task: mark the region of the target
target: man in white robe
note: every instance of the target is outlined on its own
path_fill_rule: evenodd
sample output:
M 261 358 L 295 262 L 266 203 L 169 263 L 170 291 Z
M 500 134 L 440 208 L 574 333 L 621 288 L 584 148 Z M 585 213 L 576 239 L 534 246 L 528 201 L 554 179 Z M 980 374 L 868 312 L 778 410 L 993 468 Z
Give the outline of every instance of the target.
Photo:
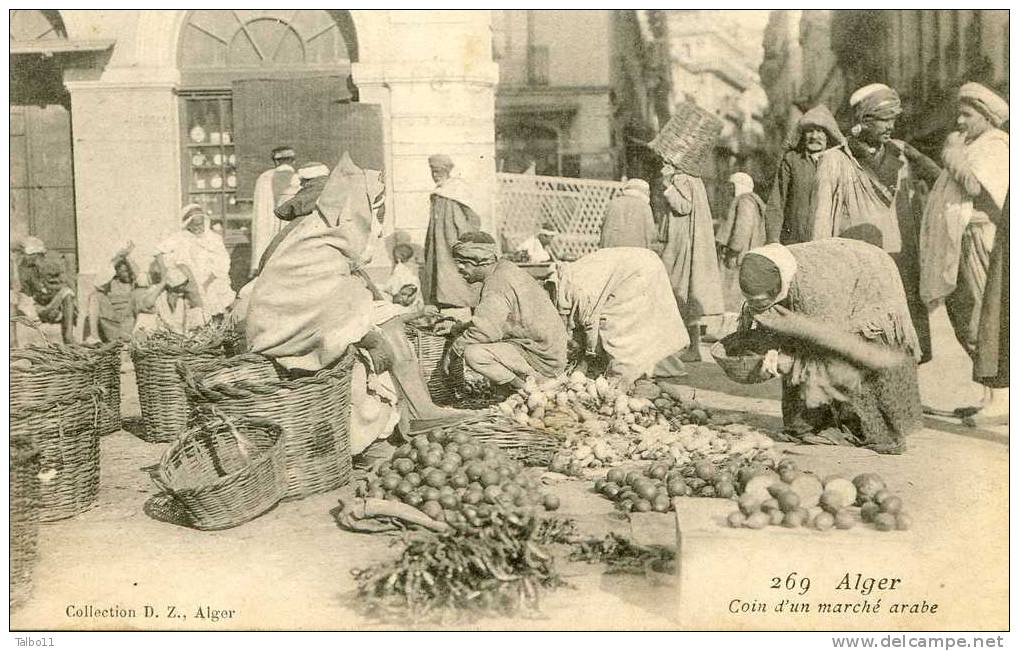
M 286 225 L 274 215 L 274 209 L 295 195 L 299 188 L 299 179 L 294 167 L 295 151 L 289 147 L 278 147 L 272 151 L 273 168 L 262 173 L 256 181 L 253 199 L 254 207 L 251 225 L 251 273 L 256 272 L 262 254 L 275 235 Z

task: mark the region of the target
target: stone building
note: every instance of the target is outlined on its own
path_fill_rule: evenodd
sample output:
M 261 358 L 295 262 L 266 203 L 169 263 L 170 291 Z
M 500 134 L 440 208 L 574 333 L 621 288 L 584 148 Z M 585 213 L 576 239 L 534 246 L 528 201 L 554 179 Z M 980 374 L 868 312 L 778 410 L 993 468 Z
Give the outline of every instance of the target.
M 555 11 L 533 10 L 496 10 L 492 12 L 493 56 L 501 71 L 496 94 L 496 149 L 498 170 L 521 173 L 531 168 L 539 175 L 616 179 L 623 175 L 648 177 L 651 173 L 650 153 L 645 146 L 668 116 L 668 73 L 646 12 L 590 10 Z
M 421 239 L 427 223 L 431 182 L 426 156 L 436 152 L 449 153 L 486 198 L 491 197 L 495 174 L 494 109 L 498 67 L 492 60 L 491 19 L 488 11 L 186 10 L 16 10 L 11 12 L 11 237 L 35 234 L 66 255 L 83 284 L 106 272 L 109 258 L 127 240 L 135 241 L 142 264 L 160 237 L 179 227 L 180 205 L 196 200 L 206 205 L 223 227 L 228 244 L 243 251 L 254 175 L 269 167 L 269 148 L 278 144 L 293 145 L 302 161 L 314 156 L 332 167 L 342 147 L 362 152 L 364 161 L 384 166 L 388 173 L 387 227 L 407 230 Z M 271 134 L 289 138 L 287 143 L 272 142 Z

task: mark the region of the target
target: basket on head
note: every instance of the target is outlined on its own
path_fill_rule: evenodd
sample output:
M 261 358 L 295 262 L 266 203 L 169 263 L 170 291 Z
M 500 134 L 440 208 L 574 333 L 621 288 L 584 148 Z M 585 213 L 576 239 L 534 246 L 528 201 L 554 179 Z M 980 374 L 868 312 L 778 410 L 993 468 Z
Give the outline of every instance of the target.
M 200 422 L 185 432 L 166 449 L 152 480 L 177 502 L 187 520 L 182 523 L 202 531 L 231 528 L 252 520 L 276 506 L 286 493 L 283 447 L 285 435 L 279 425 L 266 420 L 248 419 L 211 418 Z
M 141 412 L 145 430 L 145 439 L 151 442 L 167 442 L 175 439 L 187 427 L 188 405 L 182 381 L 177 371 L 177 362 L 194 363 L 223 358 L 234 337 L 234 333 L 222 325 L 210 325 L 182 335 L 165 329 L 141 333 L 132 340 L 130 352 L 135 371 Z
M 448 338 L 434 334 L 427 329 L 408 323 L 405 330 L 418 361 L 419 370 L 433 400 L 437 404 L 451 404 L 464 386 L 464 375 L 462 359 L 457 356 L 452 360 L 449 376 L 445 375 L 441 369 L 441 362 L 450 342 Z
M 453 433 L 463 432 L 480 441 L 492 443 L 507 453 L 510 458 L 530 466 L 548 466 L 559 446 L 558 440 L 547 432 L 520 424 L 511 418 L 488 411 L 485 411 L 456 420 L 445 420 L 435 424 L 420 422 L 416 423 L 412 431 L 413 435 L 442 431 Z
M 246 354 L 224 359 L 181 363 L 178 368 L 194 414 L 198 416 L 209 414 L 214 409 L 228 417 L 245 417 L 271 421 L 281 426 L 284 433 L 283 448 L 287 491 L 284 499 L 294 499 L 335 489 L 347 483 L 352 469 L 349 424 L 353 351 L 349 351 L 335 364 L 312 375 L 297 377 L 276 366 L 266 357 L 256 354 Z
M 39 454 L 39 519 L 45 523 L 74 516 L 94 506 L 97 500 L 100 476 L 98 417 L 101 390 L 94 385 L 89 388 L 65 395 L 59 399 L 11 408 L 10 416 L 10 435 L 12 440 L 18 438 L 30 441 Z
M 761 370 L 764 354 L 748 350 L 740 350 L 741 333 L 732 333 L 712 345 L 710 352 L 716 363 L 720 366 L 727 377 L 736 382 L 743 384 L 754 384 L 763 382 L 769 379 Z M 729 355 L 728 350 L 739 351 Z
M 30 441 L 24 437 L 10 439 L 10 469 L 9 476 L 10 504 L 9 538 L 10 548 L 10 608 L 14 609 L 24 604 L 31 595 L 33 570 L 38 559 L 37 548 L 39 517 L 39 455 Z
M 704 168 L 723 128 L 723 123 L 718 117 L 691 103 L 681 103 L 676 108 L 674 114 L 648 146 L 680 172 L 699 177 L 703 176 L 705 172 Z

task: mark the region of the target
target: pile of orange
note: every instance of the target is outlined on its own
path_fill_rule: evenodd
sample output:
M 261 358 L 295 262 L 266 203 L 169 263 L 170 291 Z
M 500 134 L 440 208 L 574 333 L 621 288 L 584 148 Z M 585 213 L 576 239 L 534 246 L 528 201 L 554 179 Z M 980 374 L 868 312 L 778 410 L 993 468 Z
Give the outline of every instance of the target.
M 559 507 L 557 496 L 543 493 L 537 480 L 526 472 L 522 464 L 511 459 L 495 445 L 478 441 L 464 432 L 451 433 L 434 431 L 426 435 L 419 435 L 396 450 L 390 460 L 379 465 L 369 477 L 361 492 L 362 496 L 399 501 L 419 509 L 430 518 L 460 528 L 484 526 L 497 513 L 504 515 L 530 512 L 542 505 L 548 511 Z

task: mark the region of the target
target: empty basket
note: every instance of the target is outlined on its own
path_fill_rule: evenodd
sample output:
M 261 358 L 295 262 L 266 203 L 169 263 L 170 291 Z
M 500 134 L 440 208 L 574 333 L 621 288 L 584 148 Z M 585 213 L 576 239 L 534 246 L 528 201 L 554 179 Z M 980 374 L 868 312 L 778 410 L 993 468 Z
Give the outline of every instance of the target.
M 203 530 L 225 529 L 237 526 L 255 518 L 276 506 L 285 494 L 286 486 L 283 452 L 284 440 L 283 429 L 275 423 L 254 419 L 238 419 L 212 418 L 190 429 L 173 442 L 164 453 L 153 481 L 176 501 L 187 520 L 184 524 Z

